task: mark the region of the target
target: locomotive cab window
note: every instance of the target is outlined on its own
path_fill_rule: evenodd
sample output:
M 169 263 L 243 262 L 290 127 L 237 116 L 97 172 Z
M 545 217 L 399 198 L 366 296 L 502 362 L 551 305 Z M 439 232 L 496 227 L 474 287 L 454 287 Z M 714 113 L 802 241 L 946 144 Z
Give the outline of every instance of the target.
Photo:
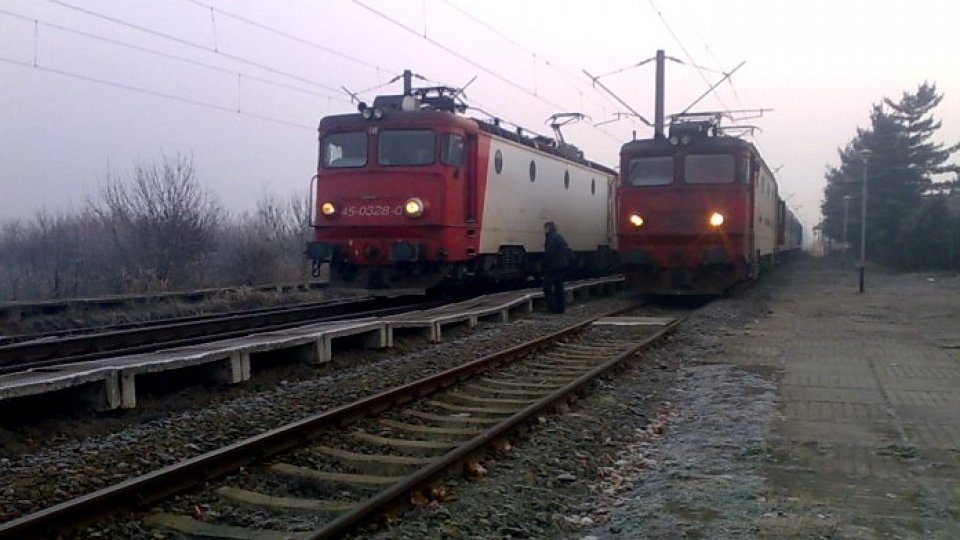
M 463 165 L 464 161 L 464 139 L 460 135 L 449 133 L 443 135 L 441 149 L 441 163 L 455 167 Z
M 362 131 L 329 134 L 323 138 L 321 144 L 322 166 L 326 168 L 353 168 L 366 166 L 367 160 L 367 134 Z
M 694 184 L 733 183 L 735 176 L 735 156 L 728 154 L 692 154 L 686 156 L 684 160 L 684 178 L 686 183 Z
M 740 161 L 740 166 L 738 169 L 738 182 L 745 184 L 749 184 L 751 176 L 751 160 L 748 158 L 742 158 Z
M 631 159 L 628 164 L 628 172 L 627 179 L 630 185 L 635 187 L 646 186 L 659 186 L 672 184 L 674 175 L 674 161 L 672 156 L 665 156 L 661 157 L 639 157 Z
M 432 130 L 416 129 L 414 130 L 387 130 L 381 131 L 378 141 L 378 161 L 379 165 L 392 166 L 402 165 L 411 166 L 428 165 L 435 162 L 435 136 Z

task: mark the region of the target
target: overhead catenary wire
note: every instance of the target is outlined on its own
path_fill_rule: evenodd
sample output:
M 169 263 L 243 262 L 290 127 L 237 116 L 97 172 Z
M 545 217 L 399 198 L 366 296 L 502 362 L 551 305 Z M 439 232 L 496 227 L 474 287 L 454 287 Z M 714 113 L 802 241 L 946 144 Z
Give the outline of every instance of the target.
M 205 51 L 278 75 L 307 84 L 328 90 L 335 93 L 340 91 L 331 86 L 258 62 L 251 60 L 241 56 L 225 52 L 206 45 L 181 38 L 150 28 L 133 23 L 78 6 L 69 3 L 62 0 L 46 0 L 52 3 L 97 18 L 159 37 L 188 47 Z
M 651 6 L 682 51 L 688 60 L 691 66 L 695 67 L 698 73 L 708 88 L 712 85 L 704 73 L 702 68 L 694 61 L 693 57 L 673 29 L 662 13 L 660 9 L 653 0 L 648 0 Z M 716 98 L 724 109 L 730 109 L 718 94 Z
M 476 61 L 462 53 L 426 35 L 422 35 L 419 31 L 372 7 L 359 0 L 353 0 L 354 3 L 401 29 L 422 39 L 453 56 L 471 65 L 517 90 L 528 95 L 545 104 L 557 110 L 568 110 L 565 107 L 513 81 L 490 68 Z M 591 124 L 585 124 L 615 140 L 620 140 L 604 130 L 597 128 Z
M 185 1 L 210 10 L 224 16 L 295 42 L 324 52 L 361 65 L 395 75 L 400 73 L 396 70 L 392 70 L 313 41 L 295 35 L 285 31 L 253 20 L 244 16 L 218 8 L 210 4 L 197 0 L 185 0 Z
M 588 97 L 583 94 L 583 89 L 577 83 L 582 80 L 579 76 L 553 62 L 500 31 L 461 7 L 456 5 L 449 0 L 443 2 L 453 9 L 488 31 L 504 40 L 518 49 L 532 56 L 535 62 L 539 60 L 545 65 L 565 76 L 570 87 L 580 92 L 581 96 L 587 98 L 606 112 L 606 105 Z M 605 99 L 605 95 L 601 94 Z
M 465 62 L 481 70 L 513 88 L 529 95 L 552 107 L 559 109 L 564 107 L 550 100 L 539 95 L 533 91 L 515 82 L 457 51 L 428 36 L 423 35 L 415 29 L 410 27 L 390 16 L 365 3 L 360 0 L 353 0 L 354 3 L 400 28 L 426 41 Z
M 689 23 L 697 37 L 704 46 L 706 53 L 713 61 L 716 66 L 722 70 L 723 63 L 717 57 L 710 46 L 706 41 L 699 29 L 692 19 L 682 3 L 678 3 L 679 6 L 682 13 Z M 746 108 L 741 100 L 735 84 L 734 83 L 733 78 L 729 78 L 728 81 L 735 99 L 739 108 L 744 109 Z
M 208 70 L 233 76 L 238 75 L 237 71 L 176 55 L 137 45 L 132 44 L 51 22 L 29 17 L 0 8 L 0 14 L 57 30 L 120 47 L 164 58 Z M 347 102 L 333 94 L 329 94 L 290 85 L 277 81 L 257 76 L 247 73 L 242 76 L 250 80 L 293 91 L 343 102 Z M 34 65 L 38 64 L 36 51 L 34 57 Z
M 0 61 L 30 69 L 34 69 L 58 75 L 116 88 L 193 105 L 258 119 L 286 126 L 314 131 L 316 127 L 291 122 L 261 114 L 247 112 L 216 104 L 175 95 L 98 78 L 39 65 L 34 65 L 28 62 L 0 56 Z

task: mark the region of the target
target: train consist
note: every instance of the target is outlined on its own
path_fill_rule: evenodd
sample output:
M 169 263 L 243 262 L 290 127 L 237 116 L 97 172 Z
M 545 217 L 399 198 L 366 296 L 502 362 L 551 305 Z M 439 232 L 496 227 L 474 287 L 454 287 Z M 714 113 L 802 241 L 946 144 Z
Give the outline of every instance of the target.
M 618 187 L 618 241 L 625 276 L 632 289 L 652 294 L 720 294 L 736 284 L 756 278 L 762 270 L 772 268 L 779 256 L 802 248 L 802 226 L 780 197 L 776 180 L 753 144 L 741 138 L 724 134 L 720 126 L 720 113 L 676 115 L 671 118 L 669 137 L 633 140 L 621 148 L 621 177 Z
M 630 286 L 641 292 L 659 294 L 718 294 L 756 276 L 782 253 L 801 248 L 802 227 L 780 198 L 775 179 L 752 143 L 721 132 L 718 115 L 673 116 L 669 136 L 628 142 L 621 149 L 621 178 L 612 169 L 584 159 L 581 151 L 564 141 L 505 129 L 498 123 L 468 118 L 455 90 L 442 87 L 415 89 L 406 84 L 403 95 L 378 96 L 370 108 L 361 102 L 357 113 L 325 117 L 319 124 L 320 160 L 311 189 L 314 237 L 306 246 L 316 272 L 328 264 L 331 283 L 336 286 L 413 292 L 466 283 L 520 281 L 540 275 L 544 244 L 543 223 L 554 220 L 573 251 L 573 276 L 614 271 L 620 263 Z
M 543 224 L 550 219 L 558 224 L 574 255 L 573 273 L 598 273 L 614 269 L 615 235 L 612 222 L 615 171 L 584 159 L 577 148 L 545 137 L 529 137 L 498 125 L 461 116 L 465 109 L 451 88 L 406 89 L 404 95 L 378 96 L 371 107 L 360 104 L 358 113 L 325 117 L 319 123 L 320 161 L 311 191 L 314 198 L 314 238 L 306 247 L 316 270 L 328 263 L 332 285 L 376 289 L 426 290 L 451 283 L 523 280 L 539 274 L 544 245 Z

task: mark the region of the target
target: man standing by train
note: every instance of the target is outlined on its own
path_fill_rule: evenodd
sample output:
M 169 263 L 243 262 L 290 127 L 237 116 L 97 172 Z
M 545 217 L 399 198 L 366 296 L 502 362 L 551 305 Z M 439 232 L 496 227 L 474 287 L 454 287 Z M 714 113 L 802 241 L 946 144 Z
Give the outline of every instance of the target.
M 569 263 L 569 249 L 564 237 L 558 232 L 554 222 L 549 221 L 544 224 L 545 240 L 545 248 L 543 262 L 543 271 L 542 282 L 545 301 L 549 311 L 557 314 L 565 312 L 564 275 Z

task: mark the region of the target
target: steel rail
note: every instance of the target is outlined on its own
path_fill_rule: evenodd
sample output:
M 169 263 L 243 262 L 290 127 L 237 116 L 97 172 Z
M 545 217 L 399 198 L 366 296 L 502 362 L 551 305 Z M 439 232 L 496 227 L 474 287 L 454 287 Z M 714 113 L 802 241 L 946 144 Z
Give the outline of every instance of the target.
M 359 506 L 347 512 L 306 538 L 310 540 L 322 540 L 337 538 L 385 509 L 397 507 L 401 505 L 409 506 L 409 494 L 418 488 L 439 481 L 453 468 L 463 463 L 470 457 L 510 432 L 525 425 L 540 412 L 550 408 L 559 401 L 563 400 L 589 382 L 617 366 L 626 359 L 660 341 L 680 324 L 683 319 L 677 319 L 627 351 L 603 363 L 534 403 L 431 463 L 369 499 Z
M 321 430 L 348 422 L 424 396 L 453 385 L 466 378 L 548 347 L 560 338 L 580 332 L 597 319 L 629 311 L 637 306 L 629 306 L 570 326 L 545 336 L 359 400 L 237 442 L 227 446 L 58 504 L 48 508 L 0 524 L 0 539 L 49 537 L 91 521 L 153 503 L 171 495 L 197 486 L 254 463 L 301 445 Z
M 211 288 L 188 291 L 166 292 L 151 294 L 112 295 L 88 298 L 69 298 L 34 301 L 13 301 L 0 303 L 0 318 L 9 318 L 13 313 L 20 317 L 33 316 L 37 314 L 54 314 L 73 307 L 84 309 L 95 308 L 106 309 L 128 305 L 145 304 L 169 300 L 189 302 L 198 302 L 216 295 L 247 290 L 266 292 L 272 291 L 313 290 L 328 288 L 329 282 L 308 281 L 245 287 Z
M 235 313 L 217 318 L 157 325 L 95 334 L 68 337 L 58 340 L 18 343 L 0 347 L 0 373 L 16 372 L 31 368 L 95 360 L 109 356 L 139 353 L 245 335 L 252 330 L 278 330 L 302 324 L 306 321 L 336 320 L 362 313 L 378 315 L 392 314 L 410 308 L 411 301 L 401 296 L 387 300 L 368 298 L 355 302 L 338 302 L 308 306 L 300 306 L 267 312 Z
M 363 297 L 350 297 L 314 302 L 270 306 L 250 309 L 229 310 L 165 318 L 148 319 L 111 324 L 49 330 L 28 334 L 13 334 L 0 336 L 0 346 L 39 340 L 57 338 L 62 338 L 92 334 L 100 334 L 115 331 L 186 322 L 195 322 L 233 315 L 264 313 L 276 312 L 293 308 L 307 308 L 340 303 L 348 303 L 371 298 L 363 295 Z

